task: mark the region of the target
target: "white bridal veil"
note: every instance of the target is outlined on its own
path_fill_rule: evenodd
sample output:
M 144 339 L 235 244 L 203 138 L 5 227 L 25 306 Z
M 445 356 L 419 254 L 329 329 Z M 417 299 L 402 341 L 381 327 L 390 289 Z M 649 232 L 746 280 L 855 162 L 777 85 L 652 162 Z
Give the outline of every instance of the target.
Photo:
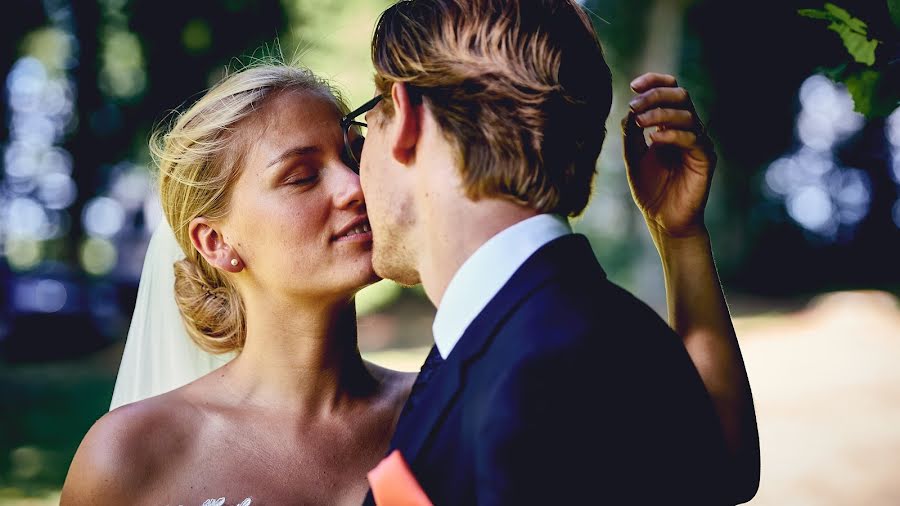
M 201 350 L 188 336 L 174 297 L 174 274 L 173 263 L 185 257 L 167 222 L 164 218 L 157 227 L 150 241 L 145 258 L 134 311 L 112 398 L 111 409 L 169 391 L 184 385 L 214 370 L 233 358 L 234 354 L 214 355 Z

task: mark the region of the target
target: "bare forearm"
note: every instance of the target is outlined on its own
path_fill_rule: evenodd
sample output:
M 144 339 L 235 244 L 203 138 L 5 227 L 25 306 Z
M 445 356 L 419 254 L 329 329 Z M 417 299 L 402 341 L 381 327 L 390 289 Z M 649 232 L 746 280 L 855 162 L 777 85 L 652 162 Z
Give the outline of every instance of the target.
M 680 237 L 671 237 L 650 228 L 661 257 L 665 275 L 670 326 L 683 338 L 686 349 L 694 362 L 713 401 L 734 463 L 738 481 L 744 483 L 738 488 L 755 490 L 759 469 L 759 443 L 751 391 L 737 339 L 716 269 L 708 233 L 703 226 L 696 233 Z
M 735 333 L 715 266 L 708 234 L 703 231 L 696 235 L 675 238 L 656 233 L 654 238 L 662 260 L 666 283 L 669 323 L 683 338 L 711 391 L 717 394 L 726 394 L 737 391 L 733 386 L 737 383 L 746 384 L 746 377 Z M 695 358 L 694 349 L 698 354 Z

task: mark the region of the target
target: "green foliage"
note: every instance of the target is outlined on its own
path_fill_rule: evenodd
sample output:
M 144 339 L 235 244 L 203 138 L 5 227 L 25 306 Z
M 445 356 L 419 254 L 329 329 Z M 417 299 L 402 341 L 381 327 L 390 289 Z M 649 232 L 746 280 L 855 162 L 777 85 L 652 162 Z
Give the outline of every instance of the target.
M 825 3 L 824 10 L 812 9 L 799 9 L 798 14 L 808 18 L 829 21 L 828 29 L 837 33 L 853 60 L 833 68 L 821 69 L 822 73 L 834 81 L 845 84 L 854 101 L 854 109 L 868 118 L 888 116 L 900 103 L 900 91 L 887 84 L 883 70 L 876 65 L 876 50 L 881 42 L 875 38 L 869 39 L 868 26 L 863 20 L 853 17 L 848 11 L 830 3 Z M 895 24 L 900 28 L 900 0 L 887 0 L 888 8 Z
M 875 51 L 880 41 L 868 38 L 866 23 L 859 19 L 851 16 L 849 12 L 831 3 L 825 3 L 825 10 L 807 9 L 802 9 L 798 11 L 800 15 L 810 18 L 830 21 L 828 29 L 838 33 L 851 56 L 858 62 L 870 66 L 875 63 Z
M 896 27 L 900 29 L 900 0 L 888 0 L 887 2 L 890 15 L 893 22 Z
M 59 490 L 63 483 L 70 463 L 81 440 L 91 425 L 107 411 L 116 375 L 104 363 L 95 359 L 80 363 L 63 363 L 33 364 L 10 367 L 0 364 L 0 504 L 4 504 L 9 495 L 18 491 L 28 496 L 41 495 L 48 491 Z
M 893 106 L 889 103 L 885 108 L 879 98 L 878 94 L 881 77 L 880 73 L 871 69 L 867 69 L 860 72 L 853 73 L 847 76 L 843 81 L 854 100 L 854 109 L 867 117 L 880 116 L 884 116 L 888 114 L 893 110 Z

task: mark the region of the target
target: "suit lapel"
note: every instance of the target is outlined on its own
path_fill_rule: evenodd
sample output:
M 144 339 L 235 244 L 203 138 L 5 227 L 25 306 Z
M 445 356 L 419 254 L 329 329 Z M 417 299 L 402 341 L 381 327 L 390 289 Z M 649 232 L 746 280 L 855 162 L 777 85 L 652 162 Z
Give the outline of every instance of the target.
M 420 394 L 417 405 L 399 421 L 391 446 L 399 449 L 406 459 L 412 465 L 459 395 L 467 367 L 481 356 L 508 316 L 530 295 L 560 272 L 575 257 L 583 255 L 585 250 L 590 254 L 590 261 L 597 265 L 587 239 L 581 235 L 568 235 L 550 242 L 539 250 L 523 264 L 469 326 L 442 366 L 432 377 Z

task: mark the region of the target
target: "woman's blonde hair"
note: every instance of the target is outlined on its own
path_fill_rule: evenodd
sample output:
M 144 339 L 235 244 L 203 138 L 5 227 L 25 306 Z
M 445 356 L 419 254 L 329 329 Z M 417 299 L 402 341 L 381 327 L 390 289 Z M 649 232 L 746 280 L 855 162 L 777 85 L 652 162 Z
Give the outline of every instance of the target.
M 248 145 L 239 134 L 241 121 L 253 116 L 267 99 L 280 92 L 297 91 L 321 94 L 343 112 L 347 109 L 339 94 L 327 83 L 306 69 L 274 61 L 266 61 L 240 70 L 224 78 L 188 109 L 175 116 L 169 127 L 158 128 L 151 136 L 150 149 L 159 171 L 158 188 L 164 214 L 187 258 L 175 263 L 175 297 L 188 332 L 197 345 L 208 352 L 221 353 L 242 350 L 246 338 L 244 304 L 237 290 L 224 273 L 210 265 L 194 247 L 189 234 L 189 223 L 201 216 L 213 221 L 222 219 L 229 214 L 232 188 L 240 173 Z

